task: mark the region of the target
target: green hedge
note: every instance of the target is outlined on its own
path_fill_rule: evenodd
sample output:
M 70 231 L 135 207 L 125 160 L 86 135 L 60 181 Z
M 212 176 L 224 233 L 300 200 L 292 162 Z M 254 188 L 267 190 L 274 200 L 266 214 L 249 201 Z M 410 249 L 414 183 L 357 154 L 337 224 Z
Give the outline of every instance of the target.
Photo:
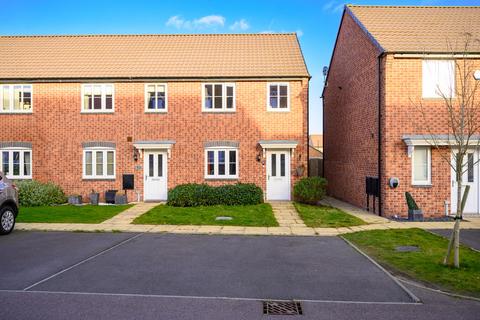
M 62 189 L 58 186 L 52 183 L 43 183 L 33 180 L 24 180 L 15 182 L 19 189 L 19 202 L 20 206 L 30 207 L 39 206 L 47 206 L 65 203 L 66 201 L 66 197 Z
M 245 184 L 239 183 L 234 185 L 210 186 L 206 184 L 187 184 L 179 185 L 174 188 L 169 190 L 168 195 L 168 205 L 180 207 L 202 206 L 221 205 L 251 205 L 258 204 L 263 202 L 263 190 L 254 184 Z
M 295 183 L 294 188 L 294 194 L 295 200 L 302 203 L 311 204 L 317 204 L 317 202 L 324 198 L 326 194 L 327 181 L 325 178 L 317 177 L 307 177 L 302 179 Z

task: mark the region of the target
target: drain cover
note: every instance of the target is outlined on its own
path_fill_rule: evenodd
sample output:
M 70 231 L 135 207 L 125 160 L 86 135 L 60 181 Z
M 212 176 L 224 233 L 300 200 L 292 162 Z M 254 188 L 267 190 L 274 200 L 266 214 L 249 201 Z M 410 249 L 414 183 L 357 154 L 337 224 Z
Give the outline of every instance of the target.
M 234 219 L 232 217 L 224 216 L 219 216 L 214 220 L 227 221 Z
M 420 251 L 420 248 L 417 246 L 398 246 L 394 249 L 398 252 L 415 252 Z
M 263 314 L 268 315 L 303 315 L 302 308 L 300 302 L 294 301 L 263 301 Z

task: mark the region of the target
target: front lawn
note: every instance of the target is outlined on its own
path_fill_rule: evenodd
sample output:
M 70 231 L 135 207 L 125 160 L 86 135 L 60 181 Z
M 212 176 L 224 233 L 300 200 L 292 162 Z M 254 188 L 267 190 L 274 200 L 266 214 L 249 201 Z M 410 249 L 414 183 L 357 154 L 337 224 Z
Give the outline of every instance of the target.
M 304 222 L 308 227 L 323 227 L 327 228 L 329 227 L 334 228 L 355 226 L 367 224 L 362 220 L 354 216 L 348 214 L 340 209 L 329 206 L 323 206 L 311 205 L 303 204 L 295 202 L 294 205 L 297 211 Z
M 448 240 L 444 238 L 419 229 L 395 229 L 391 230 L 379 230 L 358 232 L 344 235 L 344 237 L 355 244 L 385 267 L 395 272 L 445 290 L 480 297 L 480 253 L 474 251 L 469 248 L 462 246 L 460 250 L 460 259 L 461 267 L 457 269 L 444 266 L 442 262 L 448 245 Z M 399 246 L 418 246 L 420 250 L 416 252 L 399 252 L 395 249 Z
M 110 218 L 133 206 L 131 205 L 98 205 L 100 206 L 88 205 L 77 206 L 69 205 L 60 205 L 58 206 L 23 207 L 21 207 L 17 218 L 17 222 L 34 223 L 92 223 L 90 224 L 100 223 Z
M 265 204 L 238 206 L 226 206 L 222 205 L 212 206 L 184 207 L 176 207 L 165 205 L 160 205 L 153 208 L 141 216 L 135 219 L 133 223 L 138 224 L 159 224 L 182 225 L 212 225 L 235 226 L 247 226 L 268 227 L 279 226 L 274 217 L 270 204 Z M 215 220 L 220 216 L 233 218 L 231 220 Z

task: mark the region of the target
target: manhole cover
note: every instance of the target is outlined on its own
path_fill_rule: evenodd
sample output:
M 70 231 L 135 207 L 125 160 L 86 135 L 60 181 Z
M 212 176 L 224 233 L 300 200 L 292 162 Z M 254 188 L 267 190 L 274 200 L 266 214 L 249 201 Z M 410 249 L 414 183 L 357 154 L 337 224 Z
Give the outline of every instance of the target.
M 398 252 L 415 252 L 420 251 L 420 248 L 417 246 L 398 246 L 394 249 Z
M 219 216 L 218 218 L 217 216 L 215 220 L 226 221 L 232 220 L 233 219 L 232 217 L 224 216 Z
M 300 302 L 292 301 L 263 301 L 263 314 L 268 315 L 303 315 L 302 308 Z

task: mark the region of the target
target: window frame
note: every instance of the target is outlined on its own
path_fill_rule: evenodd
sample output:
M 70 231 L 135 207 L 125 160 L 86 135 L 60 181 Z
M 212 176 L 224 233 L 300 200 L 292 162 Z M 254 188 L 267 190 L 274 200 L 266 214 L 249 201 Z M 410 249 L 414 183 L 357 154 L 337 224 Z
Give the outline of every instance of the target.
M 239 149 L 235 147 L 209 147 L 205 148 L 204 155 L 204 175 L 205 179 L 224 180 L 235 180 L 239 178 Z M 225 151 L 225 175 L 219 175 L 218 172 L 219 163 L 218 160 L 218 151 Z M 236 174 L 231 176 L 230 172 L 230 151 L 236 151 Z M 213 150 L 214 154 L 214 174 L 209 176 L 208 171 L 208 152 Z
M 453 84 L 450 89 L 451 89 L 451 95 L 447 95 L 446 98 L 455 98 L 456 82 L 456 69 L 455 60 L 449 59 L 423 59 L 422 62 L 422 89 L 421 87 L 422 93 L 422 99 L 443 99 L 442 95 L 434 94 L 430 94 L 430 92 L 426 92 L 426 88 L 427 88 L 426 84 L 432 82 L 432 79 L 428 79 L 425 77 L 426 73 L 425 71 L 429 68 L 425 64 L 430 63 L 447 62 L 453 64 L 451 65 L 453 72 Z M 435 92 L 437 89 L 435 87 Z M 438 85 L 438 83 L 435 84 Z
M 236 83 L 230 82 L 206 82 L 201 84 L 202 96 L 202 112 L 211 113 L 232 113 L 236 112 Z M 212 109 L 206 108 L 205 101 L 205 94 L 206 90 L 205 89 L 206 85 L 212 85 L 213 89 L 217 85 L 222 85 L 222 108 L 214 108 L 212 104 Z M 227 87 L 233 87 L 233 99 L 232 108 L 230 109 L 227 108 Z M 213 104 L 215 96 L 213 91 Z
M 23 83 L 13 84 L 7 83 L 4 83 L 0 84 L 0 114 L 26 114 L 33 113 L 33 84 L 29 83 Z M 16 86 L 21 86 L 22 88 L 22 99 L 23 101 L 24 89 L 23 91 L 24 86 L 30 86 L 30 96 L 31 94 L 30 101 L 31 99 L 30 109 L 26 110 L 15 110 L 14 107 L 14 92 L 13 88 Z M 3 87 L 5 87 L 6 86 L 10 87 L 9 88 L 9 95 L 10 105 L 8 110 L 4 110 L 3 107 L 3 96 Z
M 91 147 L 89 148 L 84 148 L 82 155 L 82 179 L 87 180 L 116 180 L 116 151 L 114 148 L 96 147 Z M 103 152 L 103 174 L 99 176 L 96 172 L 96 152 Z M 92 152 L 92 175 L 86 175 L 86 156 L 87 152 Z M 107 175 L 108 169 L 107 153 L 113 151 L 113 175 Z
M 167 113 L 168 111 L 168 84 L 166 83 L 145 83 L 144 88 L 144 101 L 145 113 Z M 157 93 L 157 86 L 162 86 L 162 84 L 165 88 L 165 108 L 163 109 L 148 109 L 149 100 L 148 97 L 148 86 L 153 86 L 151 85 L 155 86 L 155 93 Z
M 431 178 L 432 174 L 431 173 L 432 168 L 431 161 L 431 147 L 427 146 L 415 146 L 411 158 L 411 182 L 413 186 L 430 186 L 432 185 Z M 415 150 L 419 150 L 417 149 L 426 149 L 427 151 L 427 180 L 415 180 L 415 165 L 414 167 L 415 159 Z
M 81 88 L 81 113 L 87 113 L 85 114 L 95 113 L 99 114 L 97 113 L 103 114 L 101 113 L 106 113 L 110 114 L 115 112 L 115 87 L 114 83 L 82 83 Z M 85 87 L 88 86 L 97 86 L 100 85 L 102 90 L 101 97 L 101 108 L 99 109 L 85 109 L 85 103 L 84 99 Z M 106 93 L 105 89 L 107 85 L 113 86 L 112 87 L 112 109 L 106 109 Z
M 11 180 L 31 180 L 33 175 L 32 171 L 33 167 L 33 152 L 31 148 L 12 147 L 14 148 L 4 148 L 0 149 L 0 172 L 3 168 L 3 152 L 9 152 L 9 174 L 4 173 L 7 178 Z M 20 175 L 13 175 L 13 152 L 20 152 L 19 165 L 20 163 Z M 24 166 L 25 164 L 24 160 L 24 156 L 25 152 L 30 152 L 30 175 L 24 175 Z
M 272 112 L 290 112 L 290 101 L 291 97 L 290 90 L 290 83 L 288 82 L 267 82 L 266 90 L 266 101 L 267 111 Z M 278 89 L 278 93 L 279 91 L 278 97 L 280 97 L 280 86 L 287 86 L 287 108 L 281 108 L 279 107 L 275 108 L 271 107 L 270 100 L 270 86 L 273 86 L 271 85 L 276 85 Z

